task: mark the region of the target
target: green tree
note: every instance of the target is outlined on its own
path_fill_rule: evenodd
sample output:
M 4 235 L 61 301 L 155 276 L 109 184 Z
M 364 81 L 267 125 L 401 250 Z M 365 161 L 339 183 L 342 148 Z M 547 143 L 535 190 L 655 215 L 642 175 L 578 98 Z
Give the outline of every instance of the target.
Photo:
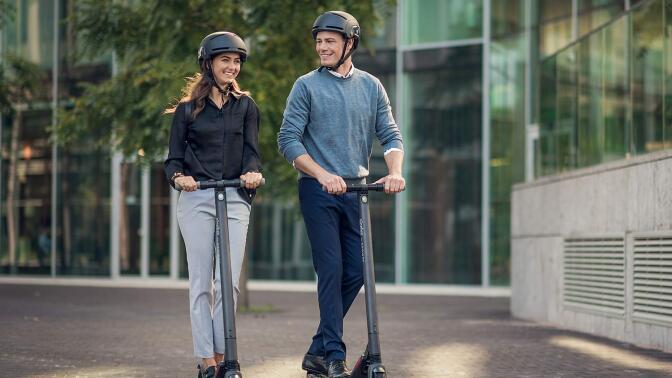
M 197 72 L 196 53 L 201 39 L 214 30 L 230 30 L 244 36 L 250 47 L 250 58 L 243 68 L 239 80 L 243 88 L 250 90 L 262 113 L 260 139 L 265 174 L 270 184 L 260 195 L 286 196 L 294 191 L 293 181 L 297 175 L 277 152 L 276 135 L 281 123 L 285 100 L 295 79 L 316 66 L 317 62 L 310 31 L 313 21 L 321 12 L 332 9 L 346 9 L 358 18 L 366 35 L 380 22 L 379 1 L 334 1 L 252 0 L 246 1 L 174 0 L 121 1 L 77 0 L 73 17 L 81 50 L 90 57 L 115 51 L 118 70 L 115 76 L 101 83 L 86 85 L 84 95 L 74 100 L 74 108 L 63 113 L 55 132 L 60 143 L 66 144 L 93 140 L 99 146 L 110 146 L 128 156 L 145 155 L 141 160 L 150 161 L 164 156 L 171 118 L 160 113 L 178 99 L 185 78 Z
M 128 157 L 135 156 L 141 161 L 154 161 L 164 156 L 167 146 L 171 117 L 162 115 L 163 110 L 178 99 L 185 78 L 197 72 L 196 53 L 202 37 L 214 31 L 223 30 L 234 31 L 245 38 L 251 51 L 238 80 L 244 89 L 250 90 L 261 111 L 260 142 L 265 176 L 270 185 L 259 192 L 260 196 L 291 199 L 295 191 L 296 174 L 277 152 L 276 135 L 281 123 L 286 98 L 296 78 L 318 65 L 310 30 L 315 17 L 327 10 L 343 9 L 353 14 L 362 24 L 364 46 L 393 0 L 234 0 L 223 1 L 203 0 L 161 0 L 129 1 L 77 0 L 70 20 L 75 26 L 80 50 L 89 58 L 115 51 L 117 71 L 113 77 L 100 83 L 86 85 L 83 96 L 73 99 L 74 107 L 63 113 L 54 131 L 60 144 L 95 142 L 99 147 L 112 146 L 111 151 L 121 151 Z M 241 307 L 247 307 L 244 275 L 241 279 Z

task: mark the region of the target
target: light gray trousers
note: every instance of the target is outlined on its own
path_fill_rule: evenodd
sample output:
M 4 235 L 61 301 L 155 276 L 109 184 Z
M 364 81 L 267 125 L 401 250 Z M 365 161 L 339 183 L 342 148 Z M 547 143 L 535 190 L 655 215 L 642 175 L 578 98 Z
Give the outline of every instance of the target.
M 215 353 L 224 354 L 224 327 L 223 323 L 219 261 L 219 252 L 217 248 L 215 231 L 216 221 L 214 189 L 191 192 L 180 192 L 177 208 L 177 219 L 186 247 L 190 290 L 189 290 L 191 326 L 195 357 L 201 358 L 213 358 Z M 234 300 L 236 304 L 239 291 L 239 280 L 243 261 L 251 207 L 237 192 L 235 188 L 226 188 L 232 279 L 234 290 Z M 216 268 L 213 280 L 213 263 Z

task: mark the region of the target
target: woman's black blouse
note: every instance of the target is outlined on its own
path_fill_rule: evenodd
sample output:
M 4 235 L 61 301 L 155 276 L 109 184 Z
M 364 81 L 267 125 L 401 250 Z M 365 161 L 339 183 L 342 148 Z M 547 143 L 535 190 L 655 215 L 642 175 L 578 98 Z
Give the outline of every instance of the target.
M 208 97 L 204 108 L 192 122 L 185 113 L 186 103 L 181 103 L 177 106 L 171 127 L 168 156 L 164 164 L 164 168 L 167 179 L 173 185 L 171 179 L 177 171 L 187 176 L 193 176 L 196 181 L 234 179 L 245 173 L 261 171 L 260 156 L 258 143 L 259 121 L 258 105 L 248 96 L 243 95 L 237 98 L 232 95 L 220 110 Z

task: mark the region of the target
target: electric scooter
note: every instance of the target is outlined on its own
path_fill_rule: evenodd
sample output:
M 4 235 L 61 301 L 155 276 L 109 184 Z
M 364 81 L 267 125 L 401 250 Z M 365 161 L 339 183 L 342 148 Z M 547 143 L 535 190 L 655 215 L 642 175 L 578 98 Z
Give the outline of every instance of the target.
M 219 252 L 223 318 L 225 337 L 225 351 L 223 360 L 219 364 L 216 378 L 242 378 L 237 352 L 237 346 L 233 289 L 231 268 L 227 205 L 226 192 L 226 187 L 243 188 L 245 183 L 239 179 L 231 180 L 207 181 L 200 181 L 196 183 L 199 190 L 214 188 L 217 223 L 219 230 L 217 237 Z M 261 185 L 265 185 L 265 179 L 262 179 Z M 177 190 L 182 189 L 176 185 Z
M 352 370 L 351 378 L 382 378 L 387 377 L 386 370 L 382 363 L 381 352 L 379 340 L 374 265 L 369 207 L 369 191 L 384 191 L 384 184 L 351 184 L 347 185 L 347 192 L 357 192 L 360 206 L 360 232 L 362 249 L 362 253 L 364 264 L 364 278 L 365 300 L 368 334 L 368 342 L 367 347 L 364 353 L 358 360 Z

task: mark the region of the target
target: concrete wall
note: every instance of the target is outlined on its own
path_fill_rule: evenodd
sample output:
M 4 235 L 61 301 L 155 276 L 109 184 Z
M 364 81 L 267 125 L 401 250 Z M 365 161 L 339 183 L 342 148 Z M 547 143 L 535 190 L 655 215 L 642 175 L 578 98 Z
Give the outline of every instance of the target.
M 562 297 L 563 265 L 563 240 L 567 236 L 616 234 L 626 237 L 636 232 L 667 231 L 672 232 L 672 151 L 666 151 L 570 172 L 515 186 L 512 195 L 512 241 L 511 312 L 516 317 L 546 323 L 672 352 L 672 323 L 648 323 L 632 319 L 631 306 L 627 304 L 633 293 L 628 289 L 630 279 L 626 277 L 626 311 L 625 316 L 611 316 L 563 307 Z M 626 260 L 630 258 L 626 247 Z

